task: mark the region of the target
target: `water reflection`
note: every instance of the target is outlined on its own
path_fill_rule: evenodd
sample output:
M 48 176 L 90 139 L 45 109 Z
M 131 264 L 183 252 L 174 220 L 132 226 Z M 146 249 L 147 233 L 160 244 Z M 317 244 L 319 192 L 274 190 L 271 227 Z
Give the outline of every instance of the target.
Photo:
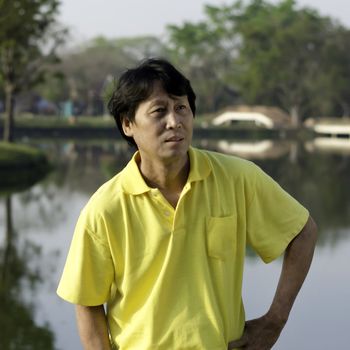
M 305 149 L 312 153 L 328 153 L 337 154 L 350 155 L 350 138 L 325 137 L 317 137 L 311 141 L 305 142 Z
M 4 200 L 5 212 L 5 231 L 4 240 L 0 250 L 0 301 L 0 320 L 1 328 L 0 349 L 53 349 L 54 343 L 54 336 L 48 325 L 41 326 L 35 323 L 33 314 L 34 312 L 33 305 L 25 300 L 24 293 L 24 289 L 34 291 L 37 284 L 42 280 L 39 272 L 30 268 L 29 262 L 40 260 L 40 247 L 30 242 L 26 242 L 22 246 L 18 239 L 19 234 L 14 230 L 13 220 L 12 201 L 11 196 L 7 195 Z
M 304 144 L 297 141 L 261 141 L 257 142 L 235 141 L 201 142 L 200 145 L 204 145 L 208 148 L 217 151 L 221 150 L 231 154 L 254 160 L 254 162 L 260 166 L 284 188 L 301 202 L 309 208 L 318 223 L 320 231 L 320 245 L 328 241 L 337 242 L 348 236 L 341 229 L 350 225 L 350 188 L 349 184 L 350 170 L 350 157 L 345 156 L 346 149 L 328 148 L 326 153 L 311 152 L 310 144 L 316 145 L 320 143 L 317 139 Z M 324 231 L 332 229 L 333 235 L 324 235 Z M 344 140 L 346 147 L 350 144 L 350 140 Z M 325 150 L 325 143 L 322 144 Z
M 324 231 L 330 228 L 335 232 L 349 225 L 350 188 L 348 182 L 350 171 L 350 158 L 337 151 L 324 153 L 310 152 L 310 140 L 305 144 L 296 140 L 263 140 L 257 141 L 241 140 L 237 141 L 229 140 L 195 140 L 195 146 L 234 155 L 253 160 L 275 179 L 290 193 L 309 208 L 319 225 L 320 231 L 320 245 L 329 240 L 336 242 L 342 239 L 343 234 L 325 235 Z M 54 149 L 49 152 L 56 157 L 57 170 L 51 177 L 51 183 L 72 193 L 77 193 L 85 194 L 87 199 L 101 184 L 123 168 L 130 158 L 134 150 L 123 143 L 112 143 L 108 142 L 96 143 L 79 143 L 70 142 L 51 145 Z M 51 193 L 54 198 L 61 195 Z M 64 197 L 60 200 L 65 201 Z
M 231 154 L 244 158 L 249 159 L 274 159 L 279 158 L 285 155 L 291 151 L 292 143 L 285 141 L 268 140 L 250 141 L 236 141 L 230 142 L 226 140 L 221 140 L 216 143 L 216 149 L 222 153 Z
M 262 140 L 258 141 L 242 140 L 195 140 L 195 146 L 234 155 L 253 160 L 275 179 L 289 192 L 309 208 L 319 225 L 321 238 L 320 245 L 330 240 L 334 242 L 341 240 L 344 234 L 324 235 L 324 231 L 330 229 L 336 232 L 349 225 L 350 188 L 348 182 L 350 171 L 350 157 L 346 156 L 345 152 L 350 141 L 344 140 L 345 148 L 327 148 L 327 152 L 320 152 L 316 151 L 319 140 L 315 139 L 304 143 L 296 140 Z M 124 167 L 134 151 L 124 143 L 103 142 L 95 143 L 69 142 L 46 143 L 45 147 L 51 156 L 56 165 L 56 170 L 50 177 L 45 189 L 47 196 L 52 196 L 52 203 L 47 205 L 52 208 L 55 199 L 57 208 L 56 215 L 61 211 L 60 207 L 65 207 L 66 192 L 83 194 L 88 198 L 96 189 L 100 185 Z M 28 193 L 28 201 L 34 200 L 33 193 Z M 66 190 L 61 193 L 57 193 L 56 187 Z M 322 149 L 326 149 L 325 142 Z
M 0 231 L 3 235 L 0 249 L 1 299 L 8 301 L 1 306 L 0 323 L 5 324 L 5 314 L 8 325 L 4 337 L 0 337 L 0 349 L 16 348 L 17 331 L 25 334 L 26 344 L 21 348 L 36 349 L 44 348 L 39 341 L 45 342 L 45 349 L 81 349 L 76 331 L 73 310 L 70 305 L 59 300 L 54 293 L 61 272 L 76 220 L 80 211 L 92 193 L 104 182 L 125 166 L 134 151 L 123 143 L 103 142 L 46 141 L 39 144 L 49 155 L 56 169 L 43 181 L 26 191 L 2 198 L 0 203 L 6 207 L 6 212 L 0 213 Z M 235 140 L 195 140 L 195 146 L 232 154 L 253 160 L 275 179 L 287 190 L 309 208 L 321 228 L 314 270 L 304 297 L 315 308 L 327 303 L 326 292 L 320 293 L 321 286 L 327 290 L 322 279 L 332 281 L 333 307 L 340 309 L 347 301 L 344 295 L 350 296 L 350 279 L 344 279 L 345 269 L 348 253 L 343 252 L 350 244 L 350 188 L 348 184 L 350 172 L 350 156 L 342 149 L 329 149 L 325 152 L 315 145 L 320 141 L 303 143 L 295 140 L 263 140 L 259 141 Z M 248 282 L 245 294 L 248 313 L 256 315 L 263 304 L 263 288 L 267 289 L 266 301 L 270 300 L 278 266 L 272 265 L 272 274 L 258 273 L 261 263 L 255 255 L 248 253 L 247 266 Z M 298 329 L 297 333 L 289 334 L 280 348 L 284 350 L 296 348 L 292 344 L 304 344 L 300 335 L 305 324 L 301 320 L 313 317 L 304 313 L 310 312 L 304 301 L 296 324 L 291 323 L 291 329 Z M 318 343 L 315 347 L 297 346 L 302 350 L 331 348 Z M 335 335 L 335 326 L 320 324 L 321 328 Z M 316 324 L 322 318 L 316 310 L 311 311 L 319 318 L 313 319 Z M 265 276 L 259 287 L 253 285 L 259 280 L 258 276 Z M 338 348 L 347 348 L 344 340 Z M 251 291 L 261 291 L 258 296 Z

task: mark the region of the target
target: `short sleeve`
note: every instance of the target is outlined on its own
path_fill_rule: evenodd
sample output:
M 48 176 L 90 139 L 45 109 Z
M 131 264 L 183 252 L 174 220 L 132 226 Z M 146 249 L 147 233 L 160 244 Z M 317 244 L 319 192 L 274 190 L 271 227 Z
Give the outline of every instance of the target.
M 253 187 L 254 191 L 251 201 L 248 206 L 247 211 L 247 239 L 248 243 L 259 255 L 265 262 L 269 262 L 280 256 L 285 250 L 290 242 L 302 229 L 306 223 L 309 216 L 307 209 L 303 207 L 300 203 L 279 186 L 274 180 L 260 169 L 256 166 L 255 179 Z
M 95 220 L 103 220 L 94 217 L 93 220 L 84 210 L 78 220 L 60 282 L 57 290 L 57 294 L 66 301 L 76 304 L 91 306 L 100 305 L 108 300 L 114 277 L 114 271 L 113 264 L 109 248 L 102 238 L 104 233 L 102 232 L 95 233 L 88 226 L 87 221 Z M 94 226 L 98 229 L 103 230 L 103 225 L 97 222 Z

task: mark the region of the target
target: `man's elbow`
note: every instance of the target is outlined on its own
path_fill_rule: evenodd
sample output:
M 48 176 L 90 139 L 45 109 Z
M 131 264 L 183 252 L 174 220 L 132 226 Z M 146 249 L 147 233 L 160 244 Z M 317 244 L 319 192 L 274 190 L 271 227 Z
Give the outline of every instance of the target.
M 310 215 L 305 225 L 298 235 L 296 237 L 294 240 L 299 242 L 305 247 L 307 246 L 313 249 L 316 245 L 318 234 L 318 230 L 317 225 L 311 216 Z
M 308 219 L 308 220 L 303 230 L 305 229 L 307 232 L 306 234 L 311 237 L 309 238 L 316 244 L 317 239 L 318 235 L 318 228 L 316 223 L 312 217 L 310 215 Z

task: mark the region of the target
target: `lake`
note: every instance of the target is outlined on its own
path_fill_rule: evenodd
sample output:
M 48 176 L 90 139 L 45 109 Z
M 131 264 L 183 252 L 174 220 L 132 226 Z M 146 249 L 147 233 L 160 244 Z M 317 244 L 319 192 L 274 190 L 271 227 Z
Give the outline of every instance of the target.
M 125 165 L 133 152 L 122 142 L 99 141 L 93 142 L 53 140 L 49 141 L 26 141 L 46 150 L 56 167 L 45 179 L 25 191 L 0 196 L 0 278 L 4 299 L 1 303 L 0 322 L 1 326 L 0 349 L 44 349 L 81 350 L 77 332 L 73 307 L 56 296 L 55 292 L 64 263 L 74 227 L 80 211 L 90 196 L 97 188 Z M 310 350 L 349 349 L 350 339 L 350 180 L 350 140 L 315 139 L 303 142 L 292 140 L 264 140 L 254 141 L 214 140 L 194 141 L 196 146 L 236 155 L 253 160 L 309 209 L 319 226 L 319 238 L 313 263 L 308 277 L 297 299 L 288 323 L 274 349 L 281 350 Z M 272 299 L 281 266 L 281 259 L 266 265 L 248 249 L 244 279 L 243 294 L 248 318 L 258 317 L 266 311 Z

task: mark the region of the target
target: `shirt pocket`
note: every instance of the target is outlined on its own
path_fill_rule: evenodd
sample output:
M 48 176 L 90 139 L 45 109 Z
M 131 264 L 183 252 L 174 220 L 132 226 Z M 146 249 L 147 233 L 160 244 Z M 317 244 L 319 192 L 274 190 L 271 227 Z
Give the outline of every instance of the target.
M 207 250 L 208 255 L 212 258 L 216 259 L 225 260 L 234 254 L 236 241 L 236 218 L 237 217 L 234 215 L 223 217 L 206 217 L 206 228 Z

